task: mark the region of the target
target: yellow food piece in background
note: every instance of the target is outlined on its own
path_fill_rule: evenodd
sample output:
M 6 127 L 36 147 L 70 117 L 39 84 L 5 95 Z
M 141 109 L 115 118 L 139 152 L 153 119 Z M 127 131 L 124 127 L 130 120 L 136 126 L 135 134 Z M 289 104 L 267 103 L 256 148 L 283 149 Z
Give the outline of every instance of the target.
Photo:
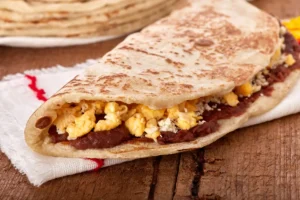
M 288 66 L 289 66 L 293 65 L 296 61 L 295 60 L 291 54 L 290 54 L 286 57 L 285 62 Z
M 138 105 L 136 109 L 137 109 L 137 112 L 142 114 L 146 119 L 147 120 L 154 119 L 158 120 L 162 118 L 163 118 L 165 110 L 166 109 L 154 110 L 151 109 L 147 106 L 143 105 Z
M 107 115 L 106 113 L 105 120 L 99 120 L 96 125 L 94 130 L 97 131 L 101 131 L 110 130 L 119 126 L 122 122 L 120 118 L 120 116 L 119 116 L 115 113 L 108 113 Z
M 296 29 L 300 27 L 300 16 L 295 18 L 294 18 L 287 21 L 283 21 L 282 24 L 288 29 Z
M 297 30 L 290 30 L 290 33 L 298 40 L 300 40 L 300 28 Z
M 75 139 L 88 133 L 94 128 L 95 124 L 95 119 L 96 121 L 94 110 L 92 109 L 89 110 L 84 113 L 84 114 L 79 117 L 75 118 L 75 122 L 68 125 L 66 130 L 68 133 L 69 134 L 68 139 Z
M 298 17 L 297 17 L 287 21 L 283 21 L 282 23 L 291 33 L 298 41 L 300 38 L 300 16 Z
M 227 94 L 223 97 L 227 104 L 231 106 L 236 106 L 239 102 L 238 97 L 235 93 L 231 92 Z
M 135 136 L 139 137 L 143 135 L 145 129 L 146 121 L 142 114 L 138 113 L 135 114 L 127 120 L 126 119 L 125 125 L 128 129 L 131 134 Z

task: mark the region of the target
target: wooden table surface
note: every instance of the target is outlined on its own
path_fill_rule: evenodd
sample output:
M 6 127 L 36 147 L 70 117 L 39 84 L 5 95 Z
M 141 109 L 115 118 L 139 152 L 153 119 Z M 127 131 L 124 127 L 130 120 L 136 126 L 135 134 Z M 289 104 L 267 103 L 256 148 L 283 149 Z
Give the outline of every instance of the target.
M 76 199 L 156 199 L 160 200 L 177 199 L 277 199 L 300 199 L 300 141 L 300 113 L 270 122 L 236 131 L 219 140 L 203 149 L 197 151 L 173 155 L 142 159 L 102 169 L 97 172 L 89 172 L 62 178 L 48 182 L 39 188 L 32 186 L 24 175 L 15 170 L 5 155 L 0 152 L 0 199 Z M 0 77 L 9 74 L 20 72 L 29 69 L 48 67 L 58 64 L 70 66 L 90 58 L 98 58 L 111 49 L 124 38 L 120 38 L 111 41 L 82 46 L 61 48 L 33 49 L 0 47 Z M 255 0 L 254 4 L 277 17 L 284 18 L 300 15 L 300 0 Z

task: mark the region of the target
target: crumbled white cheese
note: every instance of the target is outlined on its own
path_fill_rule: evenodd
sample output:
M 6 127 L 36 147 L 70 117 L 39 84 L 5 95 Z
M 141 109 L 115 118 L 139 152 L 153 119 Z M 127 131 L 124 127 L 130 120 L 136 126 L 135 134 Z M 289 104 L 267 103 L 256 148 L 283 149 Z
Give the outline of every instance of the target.
M 253 85 L 252 88 L 253 89 L 253 93 L 257 92 L 261 90 L 262 86 L 258 85 Z
M 201 120 L 197 123 L 200 125 L 204 124 L 206 121 L 205 120 Z
M 203 113 L 205 109 L 204 108 L 203 102 L 199 102 L 196 106 L 197 107 L 196 112 L 196 114 L 199 116 L 203 114 L 201 113 Z
M 208 111 L 210 111 L 214 109 L 213 107 L 209 106 L 209 104 L 207 102 L 204 106 L 204 109 Z
M 211 106 L 214 110 L 215 109 L 217 108 L 217 104 L 215 104 Z
M 158 122 L 159 128 L 160 126 L 160 131 L 170 131 L 176 133 L 178 130 L 175 124 L 175 123 L 172 122 L 170 118 L 165 118 L 167 119 L 163 119 Z
M 263 72 L 259 72 L 255 77 L 253 81 L 254 85 L 257 86 L 265 86 L 269 85 L 268 81 L 266 80 L 262 73 Z
M 214 102 L 212 103 L 220 104 L 221 103 L 221 99 L 218 97 L 213 97 L 209 99 L 209 102 Z

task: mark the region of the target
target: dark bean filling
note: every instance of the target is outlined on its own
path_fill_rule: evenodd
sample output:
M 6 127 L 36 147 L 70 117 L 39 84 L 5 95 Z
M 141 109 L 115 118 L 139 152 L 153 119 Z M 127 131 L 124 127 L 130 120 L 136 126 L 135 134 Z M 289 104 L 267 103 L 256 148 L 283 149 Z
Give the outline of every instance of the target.
M 247 108 L 262 95 L 271 96 L 273 89 L 272 85 L 278 82 L 283 82 L 290 74 L 293 71 L 300 68 L 299 54 L 300 50 L 299 46 L 297 42 L 289 32 L 284 35 L 285 41 L 285 48 L 282 53 L 292 54 L 296 62 L 293 66 L 287 67 L 280 65 L 273 69 L 269 70 L 269 74 L 264 76 L 270 85 L 264 87 L 259 91 L 253 94 L 249 97 L 243 97 L 239 98 L 239 104 L 234 107 L 222 104 L 217 104 L 216 109 L 209 111 L 205 111 L 203 114 L 204 123 L 196 126 L 188 130 L 180 130 L 176 133 L 170 132 L 161 132 L 161 136 L 157 138 L 159 144 L 166 144 L 184 142 L 192 141 L 196 139 L 217 131 L 220 126 L 218 121 L 221 120 L 239 116 L 246 112 Z M 49 130 L 49 134 L 53 143 L 66 142 L 77 149 L 90 149 L 97 148 L 97 149 L 114 147 L 123 143 L 152 142 L 152 140 L 147 138 L 139 138 L 132 136 L 124 125 L 118 127 L 109 131 L 91 132 L 77 139 L 68 141 L 67 138 L 67 134 L 58 134 L 54 125 Z M 96 116 L 97 120 L 103 119 L 103 115 L 99 116 Z

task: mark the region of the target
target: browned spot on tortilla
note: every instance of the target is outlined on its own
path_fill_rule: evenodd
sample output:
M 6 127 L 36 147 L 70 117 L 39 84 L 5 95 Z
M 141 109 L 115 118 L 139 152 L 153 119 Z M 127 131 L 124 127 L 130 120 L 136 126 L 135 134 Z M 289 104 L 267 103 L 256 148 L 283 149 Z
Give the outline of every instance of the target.
M 161 71 L 161 72 L 170 74 L 171 75 L 173 74 L 169 71 L 163 70 L 165 71 Z
M 194 87 L 192 85 L 188 84 L 180 84 L 181 87 L 187 89 L 192 89 Z
M 180 67 L 179 68 L 184 66 L 184 64 L 183 63 L 174 61 L 168 58 L 165 59 L 167 63 L 172 64 L 176 67 Z
M 111 81 L 117 78 L 124 78 L 129 76 L 123 73 L 119 73 L 117 74 L 109 75 L 100 77 L 97 81 L 99 82 L 103 80 L 106 81 Z
M 183 51 L 189 54 L 192 54 L 191 49 L 183 49 Z
M 195 45 L 202 46 L 210 46 L 214 44 L 215 43 L 211 40 L 207 39 L 198 39 L 196 40 L 195 41 Z
M 12 22 L 14 22 L 12 20 L 5 18 L 4 17 L 3 21 L 11 23 Z
M 105 94 L 109 93 L 109 90 L 107 90 L 103 88 L 101 88 L 100 91 L 101 93 Z
M 47 127 L 51 124 L 52 120 L 52 118 L 48 116 L 45 116 L 37 120 L 36 124 L 35 122 L 35 127 L 41 129 L 43 129 Z
M 122 90 L 126 90 L 131 87 L 130 86 L 130 85 L 131 84 L 127 83 L 122 86 Z
M 120 47 L 120 49 L 131 50 L 129 51 L 134 51 L 149 55 L 158 57 L 165 58 L 165 57 L 158 54 L 151 53 L 141 49 L 136 49 L 132 47 L 128 46 L 122 46 L 124 47 Z
M 225 32 L 229 35 L 240 35 L 242 33 L 241 30 L 240 30 L 230 23 L 226 23 L 224 27 L 225 28 Z
M 152 70 L 148 69 L 147 71 L 146 69 L 146 73 L 154 74 L 155 75 L 159 74 L 159 72 Z
M 69 92 L 59 92 L 55 94 L 52 96 L 52 98 L 57 96 L 61 96 L 68 93 Z
M 111 59 L 108 59 L 104 62 L 106 63 L 110 63 L 116 65 L 118 65 L 123 68 L 126 69 L 130 70 L 132 67 L 131 66 L 126 64 L 123 62 L 119 63 Z

